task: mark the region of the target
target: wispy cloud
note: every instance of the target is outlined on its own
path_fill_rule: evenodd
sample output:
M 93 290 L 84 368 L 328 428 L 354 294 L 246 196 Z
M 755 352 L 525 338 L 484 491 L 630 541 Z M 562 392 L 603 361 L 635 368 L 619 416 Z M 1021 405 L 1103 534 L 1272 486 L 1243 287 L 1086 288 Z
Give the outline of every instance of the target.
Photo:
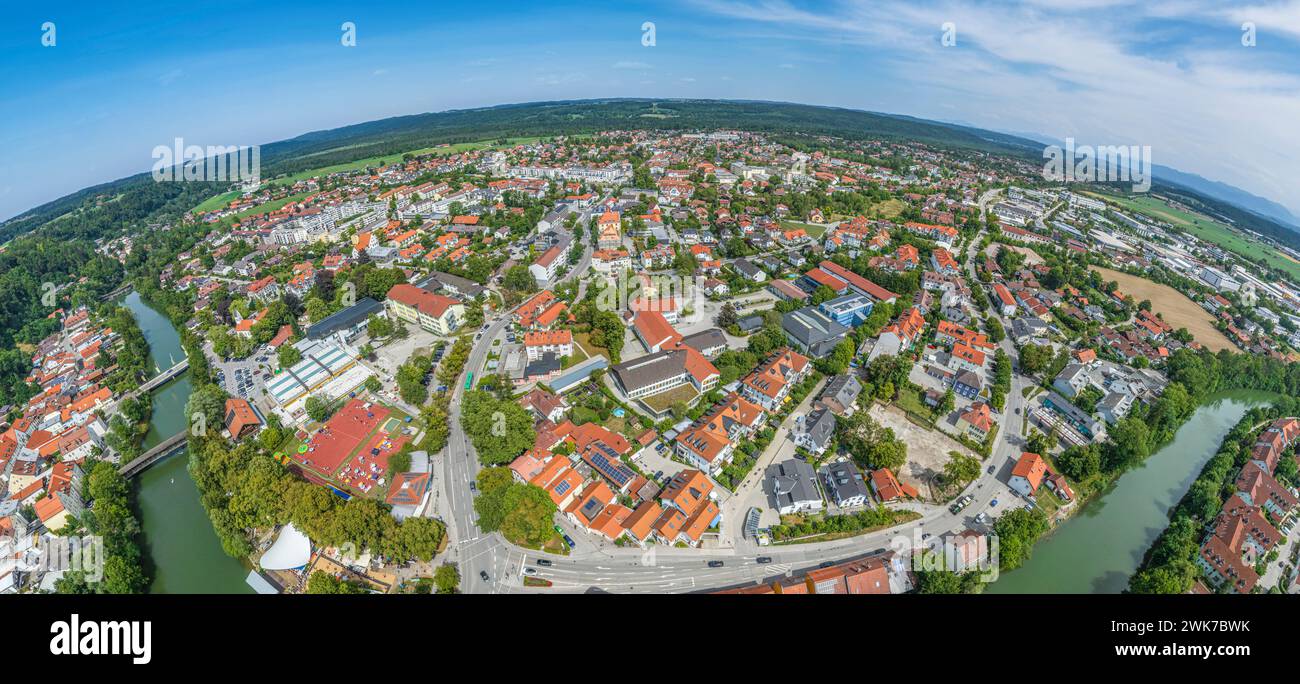
M 612 66 L 613 69 L 624 70 L 646 70 L 653 69 L 653 65 L 642 61 L 617 61 Z
M 1016 7 L 994 1 L 917 3 L 894 0 L 842 0 L 816 12 L 779 0 L 700 0 L 698 8 L 736 20 L 737 31 L 762 27 L 786 40 L 861 50 L 842 54 L 840 61 L 871 60 L 876 77 L 898 83 L 903 97 L 928 104 L 928 110 L 907 113 L 951 118 L 951 104 L 960 103 L 960 118 L 982 126 L 1113 143 L 1152 145 L 1154 161 L 1238 185 L 1300 209 L 1300 138 L 1293 133 L 1300 116 L 1300 59 L 1289 67 L 1261 50 L 1241 47 L 1241 21 L 1256 21 L 1261 40 L 1290 40 L 1284 33 L 1300 36 L 1300 0 L 1230 8 L 1209 0 L 1034 0 Z M 957 45 L 945 48 L 939 41 L 944 23 L 955 24 Z M 1156 33 L 1162 38 L 1158 49 L 1151 44 Z
M 165 87 L 170 85 L 177 80 L 184 76 L 184 70 L 177 68 L 176 69 L 172 69 L 162 74 L 158 78 L 159 84 Z
M 550 73 L 539 75 L 534 79 L 537 84 L 548 86 L 554 86 L 565 85 L 585 81 L 588 77 L 583 73 Z

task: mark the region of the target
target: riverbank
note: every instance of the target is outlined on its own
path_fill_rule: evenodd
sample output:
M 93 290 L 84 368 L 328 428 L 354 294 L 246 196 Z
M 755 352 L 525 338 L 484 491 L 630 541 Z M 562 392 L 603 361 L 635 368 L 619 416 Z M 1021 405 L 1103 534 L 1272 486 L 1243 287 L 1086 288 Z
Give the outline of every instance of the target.
M 1176 432 L 1173 440 L 1135 467 L 1128 470 L 1097 496 L 1079 505 L 1075 513 L 1038 541 L 1032 557 L 1021 568 L 1007 573 L 984 590 L 990 594 L 1041 593 L 1121 593 L 1127 586 L 1128 578 L 1139 565 L 1146 550 L 1164 526 L 1169 511 L 1188 488 L 1222 438 L 1250 408 L 1271 402 L 1277 395 L 1262 391 L 1236 390 L 1211 395 Z
M 1135 593 L 1185 594 L 1201 576 L 1196 560 L 1200 549 L 1202 532 L 1219 514 L 1225 504 L 1223 493 L 1228 485 L 1235 481 L 1242 468 L 1252 457 L 1252 448 L 1260 431 L 1271 421 L 1300 412 L 1300 400 L 1290 397 L 1281 397 L 1271 405 L 1252 409 L 1225 435 L 1213 457 L 1207 461 L 1197 478 L 1169 514 L 1169 523 L 1154 541 L 1143 557 L 1142 564 L 1130 579 L 1129 590 Z M 1286 464 L 1285 457 L 1278 464 Z
M 249 570 L 241 562 L 225 554 L 199 499 L 199 493 L 187 470 L 188 450 L 184 449 L 152 466 L 135 478 L 137 512 L 141 525 L 142 550 L 147 574 L 152 578 L 148 593 L 252 593 L 244 579 Z M 153 413 L 142 446 L 146 450 L 184 429 L 188 423 L 184 413 L 191 389 L 190 371 L 153 391 Z M 156 368 L 168 368 L 185 356 L 178 334 L 168 319 L 145 303 L 137 290 L 124 297 L 123 305 L 131 310 L 148 343 L 151 357 Z

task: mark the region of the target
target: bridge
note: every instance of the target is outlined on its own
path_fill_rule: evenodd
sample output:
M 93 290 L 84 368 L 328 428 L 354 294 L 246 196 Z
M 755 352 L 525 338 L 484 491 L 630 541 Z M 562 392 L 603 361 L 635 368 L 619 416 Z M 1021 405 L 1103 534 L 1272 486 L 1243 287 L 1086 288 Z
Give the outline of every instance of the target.
M 134 393 L 147 392 L 162 385 L 178 376 L 189 368 L 189 361 L 187 357 L 170 368 L 160 373 L 156 376 L 139 387 Z
M 137 475 L 151 465 L 185 446 L 188 436 L 186 431 L 182 431 L 168 438 L 131 461 L 121 466 L 119 471 L 124 477 L 129 478 Z
M 129 293 L 133 288 L 133 283 L 128 281 L 114 290 L 104 295 L 101 299 L 103 301 L 111 301 L 122 295 Z
M 141 394 L 151 391 L 175 378 L 188 369 L 189 365 L 188 357 L 166 370 L 161 372 L 153 378 L 127 393 L 124 394 L 116 400 L 118 407 L 125 399 L 138 397 Z

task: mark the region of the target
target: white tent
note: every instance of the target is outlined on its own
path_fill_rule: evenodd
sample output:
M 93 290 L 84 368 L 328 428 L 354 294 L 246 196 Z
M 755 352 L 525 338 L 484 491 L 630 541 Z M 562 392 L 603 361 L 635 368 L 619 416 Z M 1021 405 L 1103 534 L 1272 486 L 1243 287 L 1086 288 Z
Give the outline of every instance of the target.
M 260 560 L 261 568 L 268 570 L 285 570 L 299 568 L 305 566 L 310 559 L 311 551 L 311 543 L 307 536 L 295 528 L 292 524 L 287 524 L 281 531 L 275 542 L 263 555 Z

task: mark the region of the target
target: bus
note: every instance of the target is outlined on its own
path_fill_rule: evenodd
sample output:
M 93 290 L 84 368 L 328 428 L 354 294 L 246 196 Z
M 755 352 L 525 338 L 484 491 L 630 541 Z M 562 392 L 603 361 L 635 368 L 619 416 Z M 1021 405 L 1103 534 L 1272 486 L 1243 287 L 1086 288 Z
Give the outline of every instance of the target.
M 469 372 L 465 383 L 464 388 L 467 391 L 471 389 L 473 378 L 473 372 Z

